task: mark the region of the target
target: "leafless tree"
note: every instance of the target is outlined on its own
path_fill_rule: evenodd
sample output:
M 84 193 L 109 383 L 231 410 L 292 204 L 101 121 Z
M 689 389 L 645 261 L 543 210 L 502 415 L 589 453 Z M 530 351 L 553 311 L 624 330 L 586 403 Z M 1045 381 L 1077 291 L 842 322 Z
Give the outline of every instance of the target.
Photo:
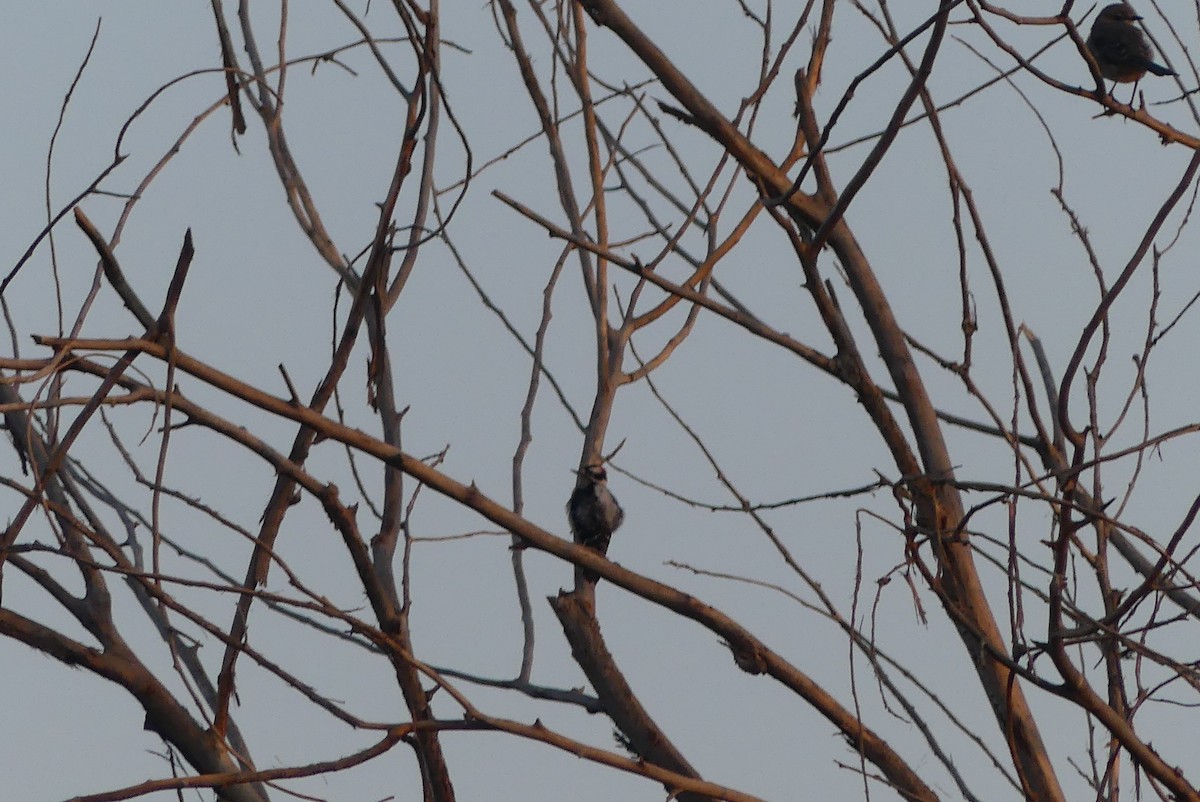
M 144 727 L 164 746 L 158 775 L 108 789 L 75 777 L 81 800 L 118 800 L 208 788 L 224 801 L 327 797 L 328 783 L 356 777 L 376 797 L 450 801 L 477 787 L 505 799 L 553 753 L 575 755 L 580 800 L 629 774 L 644 798 L 747 800 L 828 795 L 837 774 L 866 799 L 1200 799 L 1189 738 L 1198 700 L 1195 439 L 1195 356 L 1194 203 L 1200 141 L 1189 47 L 1200 25 L 1180 10 L 1142 10 L 1180 78 L 1144 84 L 1131 106 L 1111 96 L 1084 44 L 1091 11 L 1068 1 L 1048 17 L 976 0 L 629 4 L 604 0 L 459 5 L 407 2 L 230 8 L 211 0 L 212 69 L 165 76 L 117 131 L 114 154 L 67 203 L 46 193 L 46 224 L 2 282 L 12 352 L 1 359 L 9 518 L 0 547 L 0 624 L 5 652 L 30 649 L 123 690 L 144 712 Z M 604 465 L 627 518 L 607 557 L 571 540 L 561 508 L 589 465 Z M 283 190 L 293 226 L 231 191 L 232 239 L 267 244 L 250 257 L 206 219 L 174 211 L 182 196 L 264 177 Z M 213 93 L 172 138 L 145 122 L 182 85 Z M 61 106 L 66 131 L 106 38 L 101 25 Z M 757 754 L 771 741 L 834 770 L 813 780 Z M 472 748 L 498 738 L 511 777 L 487 776 Z M 298 52 L 294 30 L 326 37 L 318 52 Z M 226 129 L 224 145 L 194 153 L 201 135 Z M 774 707 L 796 724 L 782 731 L 763 713 Z M 232 310 L 243 300 L 262 311 L 243 321 Z

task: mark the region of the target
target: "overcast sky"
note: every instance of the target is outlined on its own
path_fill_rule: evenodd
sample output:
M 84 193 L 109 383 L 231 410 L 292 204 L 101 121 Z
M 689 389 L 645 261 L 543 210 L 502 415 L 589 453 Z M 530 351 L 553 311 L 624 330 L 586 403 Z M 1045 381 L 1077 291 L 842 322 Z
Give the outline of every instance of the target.
M 1099 296 L 1088 258 L 1052 190 L 1060 183 L 1110 282 L 1121 270 L 1192 155 L 1136 123 L 1098 116 L 1099 106 L 1017 74 L 942 114 L 955 159 L 983 212 L 1016 318 L 1043 339 L 1053 370 L 1061 373 Z M 287 207 L 256 119 L 234 145 L 224 107 L 207 116 L 135 208 L 116 251 L 132 283 L 152 307 L 161 302 L 186 229 L 192 229 L 197 253 L 177 316 L 179 348 L 282 397 L 288 394 L 278 364 L 307 398 L 327 365 L 336 277 L 314 253 Z M 110 164 L 121 126 L 154 91 L 173 78 L 221 64 L 208 3 L 63 1 L 9 4 L 1 31 L 0 265 L 10 271 L 47 221 L 46 156 L 63 101 L 99 23 L 99 34 L 54 146 L 48 205 L 56 213 Z M 717 638 L 611 586 L 600 586 L 600 620 L 610 647 L 655 716 L 706 778 L 773 800 L 862 796 L 861 779 L 834 762 L 856 763 L 828 722 L 770 682 L 734 671 Z M 708 314 L 653 380 L 746 496 L 761 504 L 865 485 L 896 470 L 851 392 L 814 369 Z M 431 244 L 389 323 L 407 452 L 421 456 L 450 448 L 442 470 L 508 505 L 529 358 L 478 298 L 445 245 Z M 632 570 L 675 584 L 735 616 L 850 705 L 852 655 L 837 629 L 778 593 L 691 574 L 667 561 L 774 582 L 813 600 L 747 518 L 688 507 L 616 470 L 611 481 L 628 514 L 609 556 Z M 169 775 L 160 740 L 141 729 L 142 712 L 118 688 L 4 640 L 0 658 L 10 690 L 0 708 L 0 762 L 11 799 L 63 799 Z M 923 626 L 903 581 L 874 586 L 904 559 L 902 540 L 863 510 L 896 518 L 890 492 L 768 511 L 765 519 L 849 616 L 857 561 L 863 560 L 857 615 L 949 701 L 992 748 L 1004 748 L 959 640 L 927 592 L 931 621 Z M 962 357 L 959 264 L 945 169 L 925 125 L 904 131 L 847 215 L 909 334 L 951 360 Z M 369 243 L 394 162 L 404 107 L 361 47 L 330 63 L 290 71 L 285 118 L 292 146 L 338 247 L 351 258 Z M 414 638 L 423 660 L 505 679 L 518 670 L 520 626 L 505 536 L 416 544 Z M 497 189 L 562 223 L 545 144 L 537 140 L 475 176 L 450 228 L 454 244 L 490 298 L 530 340 L 540 320 L 543 287 L 562 246 L 491 195 Z M 537 132 L 528 97 L 485 3 L 445 3 L 442 81 L 477 168 Z M 597 768 L 550 748 L 483 734 L 447 734 L 446 749 L 460 799 L 660 800 L 658 785 Z M 733 2 L 660 0 L 625 4 L 699 88 L 728 113 L 754 89 L 761 61 L 756 29 Z M 641 383 L 619 394 L 608 442 L 619 468 L 685 497 L 733 505 L 700 451 Z M 254 644 L 366 718 L 400 721 L 406 715 L 384 664 L 349 646 L 322 645 L 299 626 L 262 613 L 251 628 Z M 238 716 L 261 768 L 336 757 L 368 743 L 243 662 Z M 763 321 L 833 354 L 786 241 L 763 219 L 717 274 Z M 275 477 L 258 462 L 199 430 L 175 433 L 165 479 L 254 531 Z M 173 84 L 127 129 L 122 164 L 100 188 L 129 194 L 189 125 L 223 95 L 221 75 L 208 71 Z M 543 387 L 525 479 L 526 517 L 568 537 L 562 512 L 583 438 L 560 402 Z M 586 420 L 595 384 L 593 331 L 575 261 L 570 260 L 557 296 L 547 361 L 577 415 Z M 348 608 L 366 604 L 320 506 L 306 498 L 288 515 L 286 559 L 314 585 Z M 1126 519 L 1154 535 L 1173 531 L 1195 492 L 1196 447 L 1183 438 L 1145 462 Z M 1149 376 L 1152 434 L 1196 421 L 1196 318 L 1191 314 L 1162 343 Z M 1012 369 L 992 287 L 976 244 L 966 246 L 979 323 L 974 376 L 1007 420 L 1012 414 Z M 585 684 L 543 599 L 570 583 L 570 567 L 532 551 L 527 557 L 539 635 L 535 682 L 570 688 Z M 830 141 L 836 178 L 851 176 L 871 146 L 837 147 L 882 128 L 908 78 L 897 64 L 861 84 Z M 1108 426 L 1126 396 L 1146 331 L 1153 277 L 1144 269 L 1115 309 L 1103 404 Z M 4 294 L 22 357 L 40 355 L 28 335 L 59 331 L 50 243 L 44 243 Z M 329 800 L 412 799 L 419 784 L 407 749 L 355 770 L 293 787 Z M 1007 70 L 1013 63 L 972 26 L 953 26 L 929 85 L 937 101 L 950 102 L 996 74 L 964 41 Z M 851 81 L 885 50 L 876 33 L 843 3 L 816 110 L 825 121 Z M 1177 210 L 1162 234 L 1159 324 L 1174 318 L 1200 288 L 1196 234 Z M 549 725 L 602 748 L 614 748 L 607 722 L 569 708 L 517 703 L 510 695 L 464 686 L 488 712 Z M 296 58 L 355 41 L 357 33 L 328 3 L 291 3 L 287 53 Z M 90 288 L 96 254 L 67 215 L 53 238 L 66 329 Z M 809 57 L 804 32 L 755 123 L 754 142 L 778 158 L 795 137 L 790 73 Z M 237 577 L 245 570 L 246 543 L 177 504 L 164 505 L 168 528 Z M 1034 691 L 1068 796 L 1087 793 L 1067 759 L 1083 755 L 1081 714 Z M 870 719 L 919 770 L 934 760 L 907 723 L 885 711 L 861 654 L 853 678 Z M 953 430 L 951 448 L 962 480 L 1011 481 L 1012 456 L 988 438 Z M 186 378 L 181 389 L 286 451 L 295 430 Z M 120 464 L 97 420 L 76 454 L 145 510 L 151 499 Z M 427 493 L 412 517 L 416 534 L 435 538 L 490 526 Z M 1179 711 L 1148 706 L 1157 746 L 1193 776 L 1199 768 Z M 631 85 L 648 77 L 607 30 L 592 30 L 591 59 L 602 78 Z M 145 471 L 152 473 L 160 441 L 149 407 L 111 412 Z M 141 330 L 106 285 L 84 323 L 83 336 L 125 337 Z M 8 569 L 4 605 L 79 634 L 30 584 Z M 660 114 L 691 172 L 705 181 L 719 156 L 701 135 Z M 940 408 L 983 419 L 956 379 L 926 359 L 919 363 Z M 1065 40 L 1036 62 L 1065 83 L 1088 86 L 1087 66 Z M 172 680 L 168 658 L 129 597 L 119 597 L 131 642 L 157 653 L 154 665 Z M 960 768 L 994 799 L 1017 797 L 976 751 L 962 749 Z M 1031 504 L 1020 511 L 1026 554 L 1045 557 L 1051 513 Z M 437 181 L 448 188 L 462 177 L 467 157 L 457 138 L 443 131 Z M 351 423 L 378 432 L 363 403 L 365 350 L 345 383 Z M 340 446 L 318 445 L 316 471 L 354 497 Z M 111 235 L 124 197 L 89 196 L 80 207 Z M 1061 33 L 1056 27 L 1000 27 L 1026 55 Z M 1180 97 L 1174 80 L 1149 78 L 1141 85 L 1148 105 Z M 1187 132 L 1198 128 L 1184 102 L 1149 109 Z M 645 357 L 679 325 L 682 310 L 634 344 Z M 753 201 L 747 181 L 735 181 L 725 232 Z M 180 591 L 221 624 L 231 599 Z M 614 207 L 614 227 L 633 238 L 646 228 L 628 205 Z M 380 37 L 402 34 L 383 2 L 366 17 Z M 1182 74 L 1182 53 L 1144 2 L 1148 23 Z M 259 4 L 261 47 L 274 48 L 276 5 Z M 1000 509 L 972 523 L 1004 542 L 1007 522 Z M 1121 495 L 1134 462 L 1110 467 L 1108 493 Z M 793 9 L 776 4 L 774 46 L 791 28 Z M 1113 440 L 1130 445 L 1144 436 L 1137 412 Z M 829 257 L 821 264 L 848 309 L 852 299 Z M 905 5 L 893 10 L 903 31 L 929 11 Z M 640 121 L 629 136 L 631 149 L 656 144 Z M 929 772 L 945 799 L 958 798 L 946 774 Z M 17 459 L 6 450 L 0 473 L 23 480 Z M 1194 42 L 1196 23 L 1181 11 L 1173 22 Z M 627 255 L 654 256 L 658 243 L 629 244 Z M 2 517 L 15 515 L 20 498 L 0 495 Z M 215 668 L 222 650 L 210 642 L 200 654 Z M 551 62 L 542 38 L 533 43 L 543 70 Z M 137 363 L 155 383 L 164 380 L 158 365 Z M 52 537 L 40 520 L 22 539 Z M 988 577 L 1003 611 L 1003 576 Z M 667 261 L 663 273 L 680 279 L 687 266 Z M 1029 14 L 1045 5 L 1027 0 L 1008 7 Z M 634 284 L 614 276 L 622 301 Z M 661 148 L 646 159 L 667 170 Z M 651 83 L 647 101 L 667 98 Z

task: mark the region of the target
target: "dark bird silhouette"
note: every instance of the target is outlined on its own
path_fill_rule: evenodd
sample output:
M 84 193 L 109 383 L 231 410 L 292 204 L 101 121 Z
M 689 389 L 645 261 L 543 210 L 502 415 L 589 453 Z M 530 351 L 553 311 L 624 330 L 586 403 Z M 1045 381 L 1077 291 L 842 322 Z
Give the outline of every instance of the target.
M 608 487 L 606 470 L 600 465 L 588 465 L 581 471 L 575 488 L 570 497 L 566 509 L 568 519 L 575 541 L 606 555 L 612 535 L 624 520 L 624 512 Z M 589 582 L 596 582 L 600 577 L 593 572 L 585 570 L 583 576 Z
M 1152 53 L 1145 36 L 1136 23 L 1142 19 L 1128 3 L 1115 3 L 1107 6 L 1101 10 L 1094 23 L 1087 41 L 1087 46 L 1095 59 L 1103 77 L 1118 83 L 1134 83 L 1134 95 L 1136 95 L 1136 84 L 1148 71 L 1158 76 L 1174 76 L 1176 72 L 1154 62 L 1151 57 Z

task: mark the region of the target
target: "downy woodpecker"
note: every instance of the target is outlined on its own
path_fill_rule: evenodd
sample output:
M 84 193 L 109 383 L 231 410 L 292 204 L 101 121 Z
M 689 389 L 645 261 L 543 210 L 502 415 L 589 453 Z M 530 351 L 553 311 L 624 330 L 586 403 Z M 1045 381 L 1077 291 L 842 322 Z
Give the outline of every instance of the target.
M 566 508 L 567 516 L 575 541 L 606 555 L 612 535 L 623 522 L 624 512 L 608 487 L 606 471 L 602 465 L 588 465 L 580 474 L 576 487 L 572 493 Z M 584 570 L 584 579 L 595 583 L 600 577 L 593 572 Z

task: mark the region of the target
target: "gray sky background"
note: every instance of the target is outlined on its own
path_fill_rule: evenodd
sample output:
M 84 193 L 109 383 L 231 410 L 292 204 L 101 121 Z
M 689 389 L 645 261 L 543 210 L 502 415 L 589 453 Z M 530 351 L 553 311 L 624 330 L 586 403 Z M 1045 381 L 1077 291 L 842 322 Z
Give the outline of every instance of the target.
M 1095 277 L 1052 190 L 1062 166 L 1065 193 L 1112 281 L 1191 156 L 1134 123 L 1096 117 L 1098 106 L 1019 75 L 976 96 L 942 115 L 956 158 L 982 209 L 1016 317 L 1043 338 L 1053 369 L 1061 372 L 1098 297 Z M 255 119 L 233 149 L 227 108 L 205 120 L 136 207 L 116 252 L 132 283 L 152 307 L 161 302 L 186 228 L 193 229 L 197 253 L 178 313 L 179 347 L 273 393 L 286 396 L 280 362 L 306 398 L 327 365 L 335 277 L 315 256 L 289 213 Z M 46 153 L 64 95 L 101 19 L 99 39 L 56 142 L 49 201 L 55 212 L 107 166 L 124 120 L 166 80 L 221 63 L 208 3 L 63 2 L 9 4 L 0 38 L 5 114 L 0 126 L 0 263 L 10 270 L 45 222 Z M 730 670 L 727 650 L 711 635 L 611 586 L 600 586 L 600 619 L 611 648 L 654 715 L 707 778 L 771 799 L 861 798 L 861 779 L 832 760 L 857 763 L 828 723 L 771 682 Z M 693 336 L 652 378 L 746 496 L 763 503 L 863 485 L 896 470 L 849 390 L 716 317 L 702 315 Z M 429 245 L 390 324 L 408 453 L 429 455 L 451 445 L 443 470 L 510 504 L 510 469 L 529 372 L 528 358 L 481 303 L 444 245 Z M 868 720 L 920 768 L 934 760 L 907 723 L 884 711 L 868 667 L 832 626 L 776 592 L 692 575 L 667 560 L 778 583 L 812 600 L 746 518 L 688 508 L 616 471 L 611 481 L 629 516 L 609 555 L 626 567 L 676 585 L 729 612 L 850 705 L 852 672 Z M 114 687 L 5 640 L 0 655 L 10 690 L 0 708 L 0 759 L 10 799 L 60 799 L 167 775 L 159 740 L 141 729 L 141 711 Z M 994 748 L 1003 748 L 960 643 L 928 592 L 929 625 L 920 624 L 905 583 L 873 584 L 904 560 L 901 539 L 862 509 L 896 518 L 890 493 L 766 512 L 778 535 L 849 615 L 857 560 L 863 559 L 857 614 L 932 687 Z M 950 359 L 961 357 L 958 268 L 946 174 L 925 126 L 905 130 L 847 216 L 910 334 Z M 338 246 L 351 256 L 369 242 L 394 161 L 403 107 L 363 49 L 341 55 L 357 76 L 329 64 L 291 69 L 284 115 L 292 145 Z M 414 639 L 428 662 L 504 678 L 519 668 L 519 622 L 505 536 L 416 545 Z M 492 196 L 497 188 L 561 223 L 545 146 L 538 140 L 476 176 L 450 229 L 454 243 L 492 299 L 530 339 L 539 321 L 543 285 L 561 246 Z M 484 3 L 443 5 L 444 85 L 478 167 L 536 131 L 528 99 Z M 662 789 L 535 744 L 476 733 L 445 736 L 459 799 L 658 800 Z M 756 33 L 735 3 L 672 0 L 625 5 L 704 92 L 727 112 L 753 90 L 760 61 Z M 619 394 L 607 447 L 625 441 L 616 466 L 687 497 L 731 504 L 707 462 L 641 383 Z M 368 743 L 243 661 L 238 717 L 261 767 L 332 758 Z M 321 646 L 297 626 L 258 610 L 252 642 L 330 696 L 374 721 L 405 717 L 384 665 L 349 646 Z M 762 220 L 717 274 L 761 319 L 830 353 L 786 241 Z M 199 430 L 174 433 L 166 479 L 254 530 L 274 478 L 261 464 Z M 562 512 L 582 437 L 547 386 L 542 388 L 526 473 L 526 517 L 568 537 Z M 213 71 L 168 88 L 128 130 L 125 162 L 101 187 L 129 193 L 199 112 L 221 99 L 223 80 Z M 595 380 L 591 323 L 573 259 L 558 290 L 547 363 L 586 420 Z M 306 498 L 288 515 L 284 558 L 310 582 L 347 607 L 364 605 L 344 553 L 318 505 Z M 1125 517 L 1152 534 L 1172 532 L 1195 492 L 1197 449 L 1184 438 L 1147 460 Z M 1196 316 L 1191 314 L 1163 341 L 1150 373 L 1152 433 L 1196 421 Z M 543 599 L 570 582 L 570 567 L 530 551 L 527 560 L 539 634 L 535 681 L 567 688 L 585 684 Z M 971 242 L 969 271 L 979 312 L 975 377 L 1008 417 L 1012 394 L 1008 352 L 986 268 Z M 1143 269 L 1115 311 L 1103 409 L 1111 416 L 1124 401 L 1146 330 L 1151 273 Z M 331 800 L 410 799 L 419 785 L 405 748 L 362 768 L 292 787 Z M 4 295 L 23 356 L 39 355 L 27 335 L 57 331 L 50 248 L 45 243 Z M 876 34 L 846 5 L 828 59 L 817 112 L 826 121 L 848 83 L 885 49 Z M 971 26 L 954 26 L 929 85 L 939 103 L 952 100 L 994 76 L 964 40 L 1007 69 L 1012 63 Z M 521 704 L 508 695 L 462 685 L 478 706 L 496 714 L 543 722 L 600 747 L 614 747 L 606 722 L 571 709 Z M 882 129 L 907 79 L 896 64 L 859 86 L 830 146 Z M 291 3 L 287 52 L 295 58 L 353 41 L 358 35 L 328 3 Z M 53 238 L 67 328 L 90 285 L 96 256 L 68 215 Z M 794 138 L 790 73 L 809 56 L 803 33 L 758 119 L 753 140 L 769 154 L 783 155 Z M 246 544 L 178 504 L 164 504 L 166 527 L 240 577 Z M 1200 291 L 1195 230 L 1185 226 L 1161 265 L 1161 325 Z M 1067 760 L 1084 754 L 1080 713 L 1033 691 L 1069 797 L 1086 792 Z M 1006 450 L 979 436 L 951 430 L 959 478 L 1002 481 L 1013 476 Z M 182 390 L 286 450 L 295 431 L 186 378 Z M 1139 715 L 1161 724 L 1154 745 L 1194 776 L 1197 766 L 1187 711 L 1156 705 Z M 78 452 L 131 502 L 148 509 L 151 494 L 132 481 L 96 422 Z M 483 528 L 485 523 L 426 492 L 412 520 L 420 536 L 442 536 Z M 152 475 L 160 440 L 147 407 L 112 411 L 140 463 Z M 606 78 L 632 83 L 647 78 L 608 31 L 592 29 L 592 62 Z M 128 336 L 138 327 L 106 285 L 83 327 L 84 336 Z M 940 408 L 981 419 L 957 380 L 923 358 L 920 365 Z M 4 604 L 73 631 L 27 582 L 8 571 Z M 706 179 L 718 156 L 703 137 L 664 117 L 694 175 Z M 1072 85 L 1091 80 L 1069 41 L 1059 43 L 1037 64 Z M 962 750 L 960 768 L 994 799 L 1018 798 L 977 752 Z M 1047 508 L 1023 505 L 1017 535 L 1035 556 L 1051 522 Z M 444 187 L 462 176 L 465 159 L 454 137 L 443 131 L 437 176 Z M 130 641 L 157 650 L 162 676 L 171 678 L 168 658 L 126 595 Z M 339 446 L 316 449 L 323 477 L 354 493 Z M 110 234 L 123 200 L 92 196 L 81 207 Z M 1029 54 L 1059 29 L 1006 27 L 1014 43 Z M 223 624 L 233 599 L 180 591 Z M 846 149 L 831 160 L 842 181 L 860 165 L 870 144 Z M 646 356 L 678 325 L 683 309 L 634 344 Z M 271 49 L 278 6 L 258 3 L 260 46 Z M 1152 110 L 1187 131 L 1198 128 L 1183 102 Z M 724 221 L 726 231 L 753 199 L 740 178 Z M 1179 97 L 1173 80 L 1145 80 L 1147 103 Z M 1107 469 L 1108 492 L 1120 493 L 1135 464 L 1127 459 Z M 999 508 L 975 524 L 1003 541 L 1008 527 Z M 359 351 L 344 389 L 362 391 L 366 352 Z M 349 401 L 351 423 L 377 433 L 358 396 Z M 931 4 L 891 9 L 907 31 Z M 381 2 L 366 19 L 391 36 L 392 17 Z M 822 265 L 848 308 L 852 300 L 828 257 Z M 613 209 L 632 237 L 645 227 L 625 208 Z M 631 147 L 655 143 L 640 122 L 628 136 Z M 1115 443 L 1138 442 L 1138 419 L 1118 431 Z M 776 4 L 778 43 L 794 12 Z M 21 500 L 0 494 L 0 515 L 12 517 Z M 19 465 L 6 449 L 0 473 L 18 477 Z M 647 241 L 624 252 L 652 258 L 659 246 Z M 938 791 L 958 799 L 951 781 L 937 768 Z M 1061 149 L 1058 153 L 1026 102 L 1035 106 Z M 210 642 L 201 653 L 215 668 L 222 650 Z M 1033 13 L 1045 3 L 1010 2 L 1013 12 Z M 1003 613 L 1003 576 L 989 575 Z M 666 263 L 665 275 L 686 276 L 686 265 Z M 41 521 L 22 537 L 50 538 Z M 137 365 L 161 382 L 162 372 L 147 360 Z M 1184 222 L 1177 211 L 1159 246 Z M 1166 37 L 1146 2 L 1150 29 Z M 623 300 L 634 284 L 616 276 Z M 550 61 L 539 39 L 539 68 Z

